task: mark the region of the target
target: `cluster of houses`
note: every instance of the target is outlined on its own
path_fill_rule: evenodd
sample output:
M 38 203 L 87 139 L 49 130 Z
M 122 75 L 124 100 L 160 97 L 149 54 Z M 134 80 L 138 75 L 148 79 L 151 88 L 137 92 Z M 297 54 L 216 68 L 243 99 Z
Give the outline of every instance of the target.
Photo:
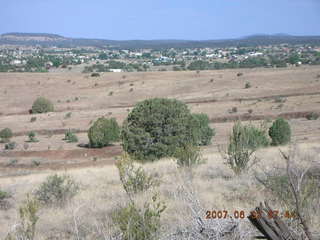
M 66 67 L 66 65 L 81 64 L 87 64 L 105 63 L 106 61 L 115 60 L 133 64 L 139 64 L 150 67 L 154 66 L 182 64 L 181 63 L 187 64 L 193 61 L 199 60 L 212 61 L 220 61 L 224 62 L 231 61 L 239 61 L 250 58 L 271 55 L 287 56 L 293 53 L 303 55 L 314 52 L 320 52 L 320 47 L 304 46 L 290 46 L 284 44 L 275 46 L 262 46 L 251 48 L 227 47 L 229 48 L 211 48 L 165 49 L 161 50 L 149 49 L 137 49 L 133 50 L 125 49 L 104 49 L 92 47 L 62 48 L 57 47 L 23 46 L 0 46 L 0 65 L 19 66 L 25 66 L 31 58 L 43 58 L 43 67 L 48 70 L 53 68 Z M 109 69 L 113 72 L 120 72 L 124 69 Z

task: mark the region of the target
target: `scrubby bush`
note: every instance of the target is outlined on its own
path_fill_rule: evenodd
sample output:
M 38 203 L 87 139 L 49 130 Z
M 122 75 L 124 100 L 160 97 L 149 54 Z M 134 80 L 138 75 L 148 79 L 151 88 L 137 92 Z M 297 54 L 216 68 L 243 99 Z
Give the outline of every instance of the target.
M 14 150 L 15 149 L 17 145 L 16 142 L 8 142 L 10 143 L 6 143 L 5 146 L 5 150 Z
M 243 76 L 243 73 L 239 72 L 238 74 L 237 72 L 237 77 Z
M 96 148 L 100 148 L 108 145 L 114 142 L 119 140 L 120 130 L 119 126 L 115 118 L 107 119 L 103 117 L 101 117 L 91 126 L 88 132 L 88 137 L 90 142 L 90 146 Z
M 150 160 L 152 161 L 164 157 L 173 156 L 177 148 L 181 147 L 188 144 L 197 145 L 199 142 L 199 124 L 195 117 L 192 116 L 186 104 L 174 99 L 167 99 L 155 98 L 139 102 L 129 114 L 123 124 L 122 137 L 124 150 L 130 154 L 133 158 L 141 160 Z
M 5 128 L 1 130 L 0 133 L 1 142 L 9 142 L 13 135 L 12 130 L 9 128 Z
M 91 77 L 100 77 L 100 74 L 95 72 L 91 74 Z
M 291 136 L 291 130 L 290 126 L 288 122 L 282 118 L 279 118 L 275 120 L 272 125 L 269 129 L 269 136 L 271 137 L 272 141 L 272 143 L 270 144 L 275 145 L 273 146 L 288 144 L 286 143 L 290 142 Z
M 66 115 L 64 117 L 64 119 L 67 119 L 71 117 L 72 113 L 70 112 L 66 113 Z
M 156 195 L 152 197 L 152 203 L 145 203 L 143 208 L 139 208 L 131 201 L 128 206 L 119 209 L 115 211 L 112 217 L 114 223 L 119 229 L 122 234 L 122 240 L 154 240 L 159 238 L 159 232 L 161 227 L 160 222 L 161 215 L 166 208 L 165 204 L 158 201 Z
M 38 119 L 36 117 L 31 117 L 30 122 L 34 122 Z
M 246 89 L 251 88 L 251 83 L 250 82 L 246 82 L 245 87 Z
M 71 176 L 65 175 L 60 176 L 60 175 L 55 174 L 47 177 L 46 181 L 41 184 L 39 188 L 35 191 L 35 196 L 38 201 L 43 204 L 48 205 L 52 205 L 56 204 L 61 206 L 62 205 L 66 203 L 66 201 L 70 199 L 75 196 L 79 189 L 79 185 L 75 182 Z
M 65 134 L 65 136 L 63 140 L 67 141 L 68 143 L 77 142 L 78 142 L 78 137 L 70 130 L 68 130 Z
M 308 113 L 306 117 L 308 120 L 317 120 L 319 118 L 319 114 L 315 112 L 310 112 L 312 113 Z
M 156 186 L 160 183 L 155 179 L 154 180 L 153 176 L 149 175 L 144 171 L 142 167 L 135 167 L 132 160 L 127 154 L 124 154 L 121 159 L 117 161 L 116 165 L 118 169 L 120 177 L 120 179 L 125 190 L 128 195 L 136 194 L 136 193 L 145 191 L 152 187 Z
M 0 210 L 7 210 L 10 206 L 8 199 L 12 196 L 7 192 L 0 190 Z
M 36 231 L 36 226 L 39 219 L 38 212 L 40 208 L 38 201 L 30 196 L 31 195 L 27 195 L 27 198 L 19 208 L 19 214 L 20 220 L 19 224 L 17 224 L 13 231 L 9 233 L 5 239 L 8 240 L 15 240 L 20 239 L 29 240 L 33 240 L 35 239 Z
M 199 137 L 199 145 L 209 145 L 211 142 L 212 138 L 215 134 L 215 131 L 209 125 L 209 118 L 206 114 L 200 113 L 202 114 L 193 114 L 193 115 L 196 119 L 197 120 L 199 125 L 198 127 L 200 136 Z
M 28 135 L 29 139 L 28 141 L 31 142 L 38 142 L 38 140 L 36 138 L 36 133 L 33 131 L 31 131 L 31 133 L 30 131 Z
M 52 112 L 54 111 L 54 107 L 51 101 L 43 97 L 38 97 L 34 102 L 32 106 L 32 112 L 33 114 L 40 113 Z
M 191 167 L 196 166 L 204 162 L 204 161 L 201 154 L 200 147 L 198 146 L 188 145 L 177 149 L 174 155 L 175 159 L 176 157 L 177 165 L 180 167 Z
M 227 163 L 230 167 L 236 174 L 240 174 L 241 172 L 245 171 L 250 167 L 249 162 L 251 162 L 255 159 L 254 156 L 254 152 L 259 148 L 265 146 L 269 144 L 265 131 L 255 127 L 251 125 L 245 126 L 242 125 L 241 122 L 237 122 L 233 127 L 232 132 L 229 138 L 229 143 L 226 155 L 223 157 L 226 159 Z

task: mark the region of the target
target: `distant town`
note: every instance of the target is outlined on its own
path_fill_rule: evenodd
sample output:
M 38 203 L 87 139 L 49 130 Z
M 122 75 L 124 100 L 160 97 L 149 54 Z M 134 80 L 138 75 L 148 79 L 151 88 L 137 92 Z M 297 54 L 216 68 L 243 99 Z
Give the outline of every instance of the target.
M 129 49 L 115 49 L 114 47 L 88 46 L 65 47 L 57 46 L 27 45 L 20 45 L 4 44 L 0 45 L 0 72 L 55 72 L 68 71 L 88 73 L 111 72 L 157 71 L 210 70 L 232 68 L 244 68 L 265 67 L 274 68 L 305 65 L 320 65 L 320 45 L 312 44 L 283 44 L 269 44 L 253 46 L 217 47 L 198 47 L 180 48 L 176 47 L 156 49 L 151 48 Z

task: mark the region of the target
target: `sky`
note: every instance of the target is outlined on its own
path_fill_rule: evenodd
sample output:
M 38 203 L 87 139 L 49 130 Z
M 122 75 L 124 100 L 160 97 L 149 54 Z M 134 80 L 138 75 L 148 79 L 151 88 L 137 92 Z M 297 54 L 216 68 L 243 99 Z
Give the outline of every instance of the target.
M 11 32 L 46 33 L 53 33 L 68 37 L 92 38 L 122 40 L 143 39 L 178 39 L 199 40 L 235 38 L 257 34 L 271 34 L 282 33 L 294 35 L 320 35 L 320 0 L 118 0 L 114 1 L 106 0 L 0 0 L 0 34 Z

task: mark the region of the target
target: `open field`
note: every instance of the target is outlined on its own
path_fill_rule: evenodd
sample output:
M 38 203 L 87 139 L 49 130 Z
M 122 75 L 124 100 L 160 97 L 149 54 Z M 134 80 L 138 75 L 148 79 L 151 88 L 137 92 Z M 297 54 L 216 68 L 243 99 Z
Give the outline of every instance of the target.
M 217 147 L 225 145 L 235 120 L 240 119 L 246 122 L 250 121 L 254 124 L 261 124 L 266 120 L 282 116 L 288 119 L 292 129 L 292 142 L 296 144 L 302 159 L 310 157 L 319 164 L 320 150 L 320 120 L 306 120 L 306 114 L 313 112 L 320 113 L 320 67 L 302 67 L 278 69 L 243 69 L 212 71 L 190 72 L 103 73 L 100 77 L 91 77 L 87 74 L 71 73 L 0 73 L 0 129 L 8 127 L 14 131 L 13 141 L 18 143 L 17 149 L 10 151 L 4 150 L 4 144 L 0 143 L 0 188 L 13 194 L 11 201 L 12 207 L 6 211 L 0 210 L 0 240 L 18 220 L 17 209 L 27 193 L 32 192 L 47 176 L 54 172 L 71 174 L 81 185 L 81 192 L 65 208 L 41 209 L 38 229 L 39 235 L 38 239 L 109 239 L 101 237 L 114 231 L 110 218 L 106 217 L 118 205 L 127 201 L 114 164 L 115 160 L 122 152 L 120 143 L 100 149 L 91 149 L 84 146 L 89 142 L 86 132 L 94 120 L 101 116 L 114 117 L 121 123 L 136 103 L 147 98 L 158 97 L 176 98 L 187 103 L 192 112 L 202 112 L 208 114 L 216 134 L 211 145 L 203 148 L 203 153 L 208 163 L 199 166 L 194 173 L 193 186 L 204 209 L 234 210 L 241 209 L 248 212 L 262 200 L 270 198 L 276 209 L 281 207 L 269 193 L 256 183 L 253 175 L 285 163 L 280 158 L 278 148 L 271 147 L 258 151 L 258 156 L 261 160 L 250 176 L 235 178 L 231 170 L 223 163 Z M 164 229 L 169 232 L 188 224 L 192 214 L 186 202 L 178 196 L 179 188 L 188 185 L 186 181 L 189 177 L 177 168 L 173 161 L 167 159 L 155 163 L 145 164 L 144 168 L 162 180 L 159 190 L 162 199 L 166 201 L 168 208 L 164 215 Z M 54 102 L 55 112 L 44 114 L 30 115 L 29 110 L 37 96 L 44 96 Z M 69 129 L 74 129 L 79 139 L 79 143 L 67 143 L 63 140 L 64 132 Z M 26 144 L 27 135 L 29 131 L 36 131 L 39 142 Z M 313 230 L 320 226 L 319 219 L 315 214 L 312 219 Z M 83 238 L 76 238 L 75 228 L 76 221 L 79 228 Z M 150 198 L 149 194 L 144 194 L 140 200 Z M 251 84 L 251 88 L 244 88 L 247 81 Z M 34 116 L 38 118 L 33 123 L 29 120 Z M 238 77 L 239 72 L 244 74 Z M 181 216 L 184 211 L 186 216 Z
M 84 148 L 72 143 L 67 143 L 63 141 L 64 132 L 68 129 L 74 129 L 78 134 L 80 145 L 88 142 L 86 132 L 94 120 L 101 116 L 114 117 L 121 123 L 136 102 L 153 97 L 166 97 L 179 99 L 187 103 L 193 112 L 203 112 L 208 114 L 216 131 L 216 136 L 212 145 L 225 143 L 233 122 L 238 119 L 249 121 L 268 119 L 272 119 L 278 116 L 283 116 L 289 119 L 293 128 L 294 140 L 300 142 L 314 142 L 320 140 L 320 126 L 319 121 L 309 121 L 304 118 L 308 112 L 319 112 L 320 94 L 320 80 L 317 76 L 320 72 L 320 67 L 300 67 L 285 69 L 251 69 L 191 72 L 158 72 L 136 73 L 104 73 L 99 77 L 91 77 L 85 74 L 67 73 L 4 73 L 0 74 L 1 103 L 0 108 L 0 129 L 8 127 L 13 130 L 18 147 L 14 152 L 0 152 L 0 164 L 2 175 L 15 169 L 33 167 L 30 160 L 37 159 L 42 163 L 42 168 L 63 168 L 74 167 L 78 164 L 84 166 L 92 165 L 94 157 L 98 162 L 107 164 L 111 163 L 114 156 L 119 153 L 120 147 L 112 147 L 101 150 L 95 150 Z M 55 113 L 31 115 L 28 112 L 37 96 L 44 96 L 50 99 L 55 105 Z M 24 147 L 28 131 L 37 131 L 39 143 L 31 143 Z M 12 158 L 19 160 L 15 166 L 5 167 Z M 245 83 L 250 81 L 251 87 L 246 90 Z M 32 116 L 38 117 L 34 123 L 30 121 Z M 242 72 L 243 76 L 238 77 L 237 72 Z M 236 108 L 236 112 L 230 112 L 232 108 Z

